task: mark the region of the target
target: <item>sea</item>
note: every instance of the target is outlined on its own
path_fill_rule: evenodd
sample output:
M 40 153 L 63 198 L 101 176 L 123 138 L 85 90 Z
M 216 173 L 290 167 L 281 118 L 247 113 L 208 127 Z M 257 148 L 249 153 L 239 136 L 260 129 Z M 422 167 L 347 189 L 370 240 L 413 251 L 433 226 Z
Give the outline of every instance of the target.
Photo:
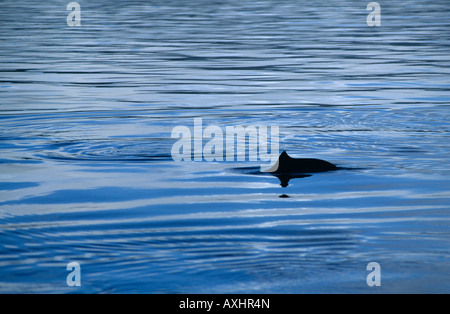
M 449 0 L 378 1 L 379 9 L 368 7 L 370 1 L 224 0 L 78 1 L 78 7 L 68 6 L 70 0 L 29 1 L 1 0 L 0 5 L 0 293 L 173 294 L 295 294 L 450 293 L 450 4 Z M 173 149 L 179 139 L 172 135 L 176 127 L 194 132 L 195 118 L 218 131 L 231 127 L 278 127 L 279 153 L 285 151 L 294 158 L 317 158 L 336 164 L 340 170 L 292 177 L 286 186 L 274 175 L 257 170 L 262 162 L 250 160 L 249 142 L 243 141 L 248 157 L 210 160 L 174 159 Z

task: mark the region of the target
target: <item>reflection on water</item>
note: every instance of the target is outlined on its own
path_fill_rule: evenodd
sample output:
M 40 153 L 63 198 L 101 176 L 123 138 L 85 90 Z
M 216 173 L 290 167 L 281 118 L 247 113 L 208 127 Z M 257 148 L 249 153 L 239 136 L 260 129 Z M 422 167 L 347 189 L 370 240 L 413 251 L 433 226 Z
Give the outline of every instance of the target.
M 296 178 L 305 178 L 310 176 L 312 175 L 300 174 L 288 174 L 286 175 L 275 175 L 280 181 L 280 185 L 284 188 L 285 188 L 289 185 L 289 181 Z
M 419 0 L 406 6 L 398 0 L 382 3 L 382 27 L 371 28 L 366 25 L 366 5 L 344 0 L 334 4 L 287 0 L 267 1 L 129 1 L 111 4 L 107 1 L 82 2 L 82 28 L 69 28 L 66 24 L 66 1 L 40 3 L 7 0 L 0 3 L 0 292 L 154 292 L 281 293 L 318 292 L 449 292 L 449 126 L 448 121 L 450 46 L 449 2 Z M 247 162 L 174 162 L 171 157 L 173 127 L 183 125 L 190 127 L 194 118 L 202 117 L 204 125 L 279 125 L 281 149 L 299 157 L 327 159 L 345 170 L 297 177 L 260 174 L 258 165 Z M 375 290 L 366 285 L 366 265 L 377 261 L 382 267 L 382 287 Z M 66 286 L 66 264 L 75 261 L 81 264 L 82 288 Z

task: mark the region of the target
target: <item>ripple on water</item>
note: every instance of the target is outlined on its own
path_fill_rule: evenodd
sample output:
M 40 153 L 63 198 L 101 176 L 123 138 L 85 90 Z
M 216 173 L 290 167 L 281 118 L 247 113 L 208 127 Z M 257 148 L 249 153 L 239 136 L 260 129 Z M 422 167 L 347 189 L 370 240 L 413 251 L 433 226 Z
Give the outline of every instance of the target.
M 391 0 L 382 4 L 383 27 L 368 28 L 366 5 L 344 0 L 338 2 L 285 0 L 163 1 L 84 1 L 82 28 L 66 27 L 66 12 L 53 2 L 2 0 L 1 20 L 0 71 L 0 292 L 74 292 L 66 287 L 66 263 L 79 260 L 82 266 L 82 287 L 75 292 L 215 292 L 223 293 L 374 292 L 366 286 L 366 264 L 375 261 L 382 265 L 382 286 L 377 292 L 448 292 L 450 143 L 448 139 L 449 41 L 449 0 L 417 1 L 405 6 L 405 1 Z M 260 172 L 254 163 L 174 162 L 170 156 L 173 126 L 187 126 L 192 130 L 195 117 L 202 117 L 205 125 L 229 126 L 272 125 L 280 126 L 280 150 L 299 158 L 325 159 L 347 170 L 292 179 L 284 189 L 277 178 Z

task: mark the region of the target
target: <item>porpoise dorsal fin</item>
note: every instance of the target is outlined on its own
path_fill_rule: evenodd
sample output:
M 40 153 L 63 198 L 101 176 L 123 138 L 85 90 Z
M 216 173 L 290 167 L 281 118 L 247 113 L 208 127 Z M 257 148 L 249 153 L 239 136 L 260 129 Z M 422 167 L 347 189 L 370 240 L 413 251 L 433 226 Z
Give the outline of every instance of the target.
M 286 151 L 283 151 L 279 157 L 276 163 L 270 168 L 262 172 L 276 173 L 278 171 L 280 164 L 281 161 L 279 160 L 286 158 L 284 157 L 289 157 Z

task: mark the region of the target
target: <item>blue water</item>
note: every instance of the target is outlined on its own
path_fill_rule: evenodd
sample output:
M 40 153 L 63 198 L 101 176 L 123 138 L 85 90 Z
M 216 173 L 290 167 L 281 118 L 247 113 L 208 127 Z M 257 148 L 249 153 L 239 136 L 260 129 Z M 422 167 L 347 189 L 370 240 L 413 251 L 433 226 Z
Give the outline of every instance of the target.
M 381 1 L 382 27 L 367 27 L 366 2 L 351 1 L 247 0 L 81 1 L 82 27 L 67 27 L 67 1 L 4 1 L 0 5 L 0 293 L 450 293 L 450 132 L 450 18 L 449 0 Z M 260 165 L 250 162 L 173 162 L 171 129 L 180 125 L 193 128 L 194 118 L 202 118 L 205 125 L 229 126 L 272 125 L 280 126 L 280 148 L 295 157 L 322 158 L 338 165 L 345 170 L 292 179 L 284 189 L 276 177 L 237 170 Z M 78 262 L 81 267 L 81 287 L 67 287 L 67 263 Z M 366 282 L 369 262 L 379 262 L 381 269 L 381 287 L 369 287 Z

